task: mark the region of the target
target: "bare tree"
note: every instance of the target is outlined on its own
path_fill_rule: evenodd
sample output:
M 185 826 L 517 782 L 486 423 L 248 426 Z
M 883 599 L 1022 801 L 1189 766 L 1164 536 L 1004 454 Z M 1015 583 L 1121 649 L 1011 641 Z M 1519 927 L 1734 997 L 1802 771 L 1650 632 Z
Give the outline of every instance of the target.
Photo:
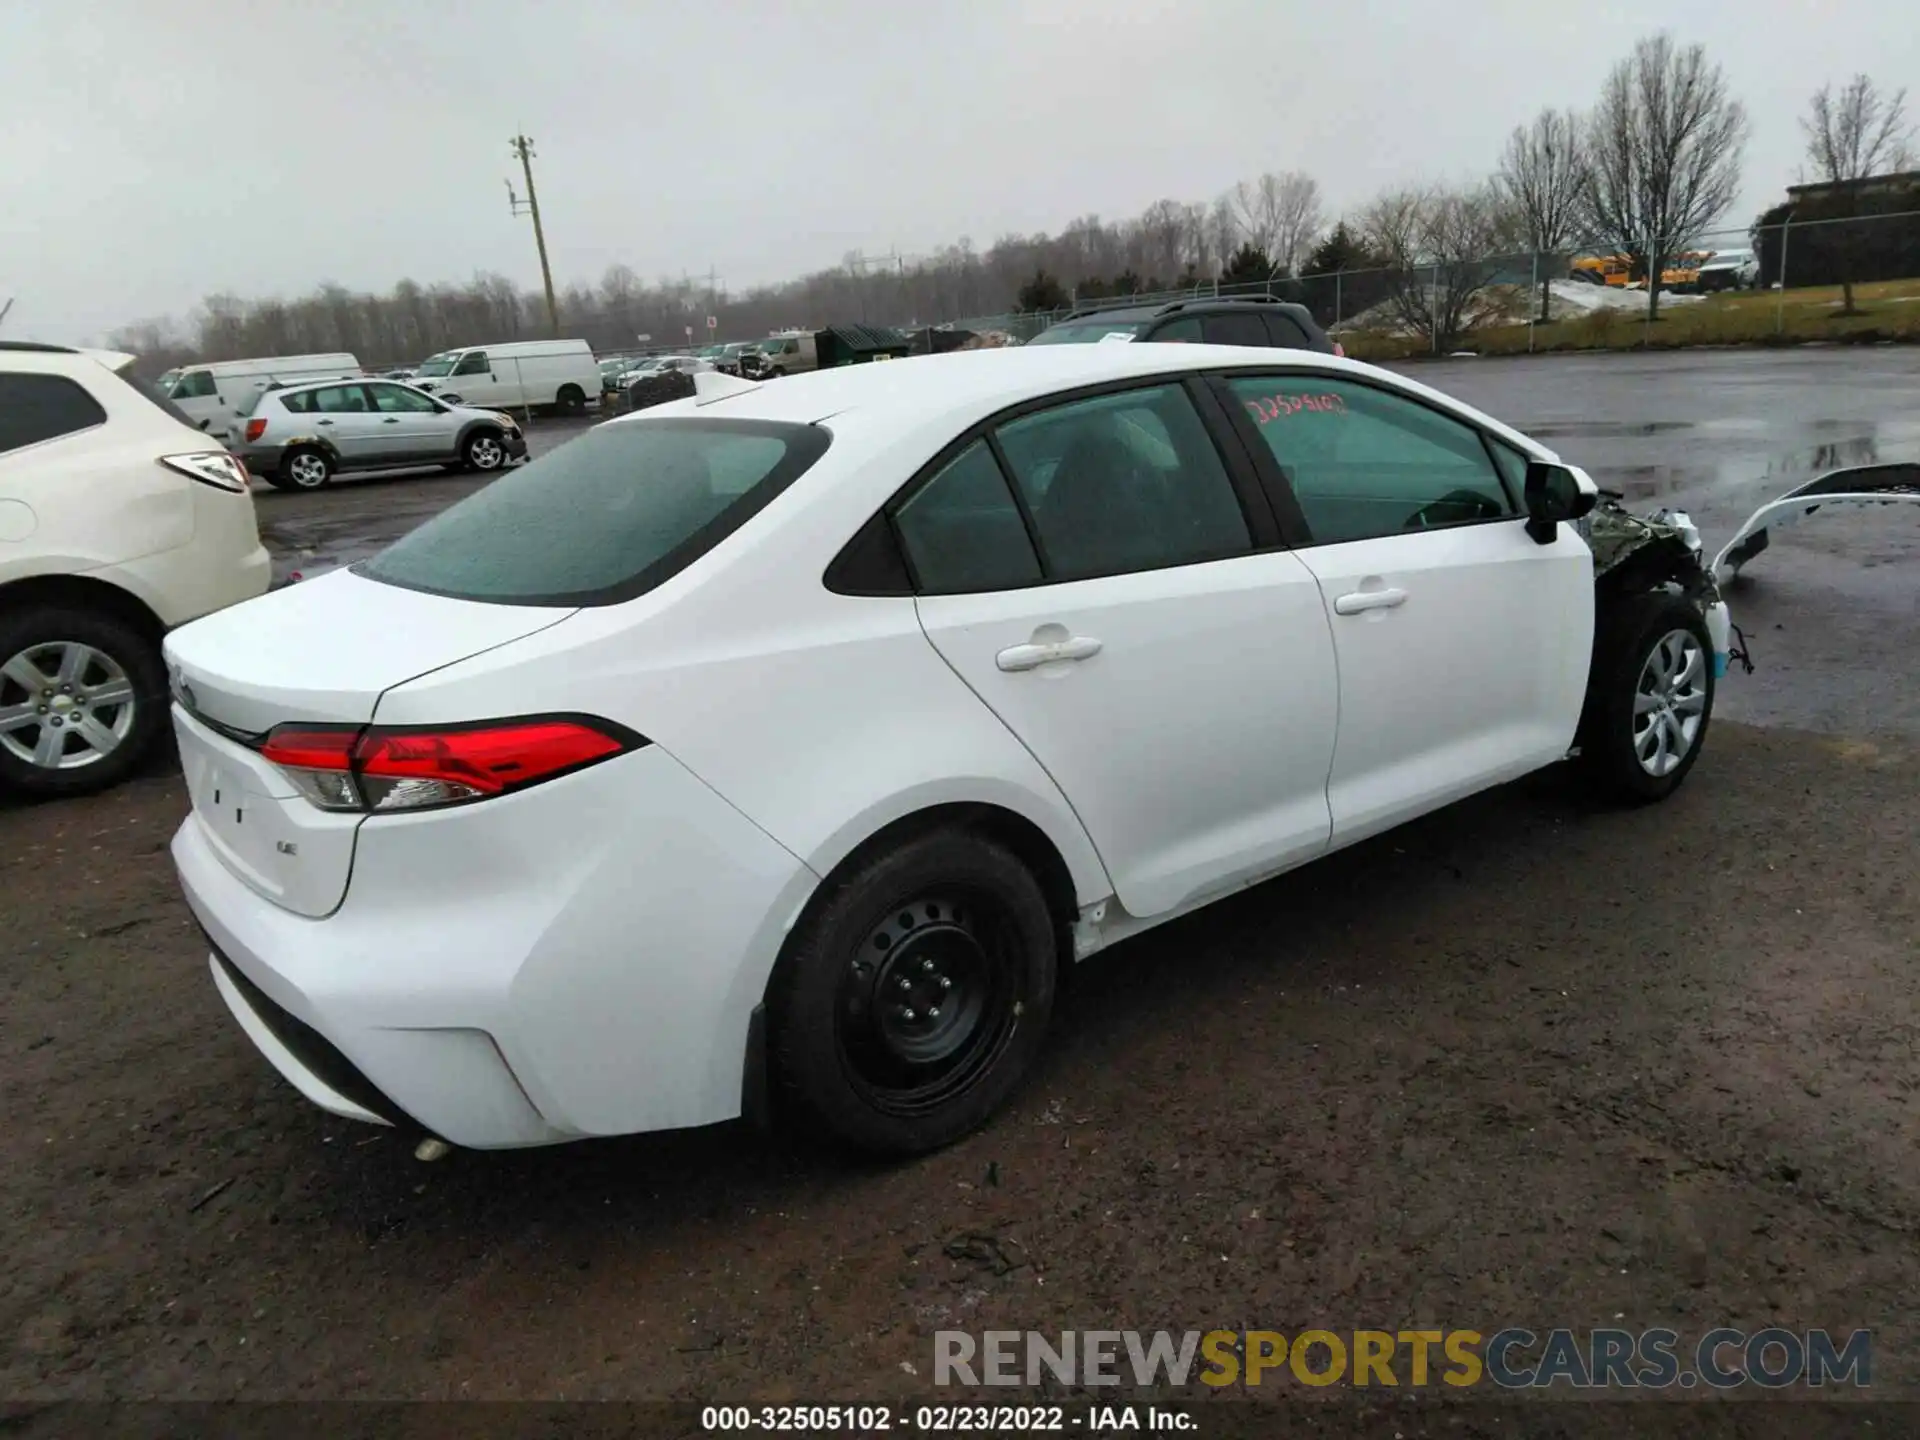
M 1281 177 L 1278 218 L 1272 251 L 1277 267 L 1290 276 L 1297 274 L 1302 259 L 1318 239 L 1324 221 L 1320 189 L 1317 180 L 1301 172 L 1288 172 Z
M 1357 219 L 1365 243 L 1389 261 L 1386 307 L 1401 331 L 1425 339 L 1436 352 L 1452 348 L 1464 333 L 1497 313 L 1485 295 L 1498 270 L 1497 255 L 1517 240 L 1515 212 L 1494 183 L 1467 189 L 1435 187 L 1394 191 L 1378 197 Z
M 1273 256 L 1277 267 L 1293 274 L 1301 257 L 1317 237 L 1323 221 L 1319 182 L 1300 171 L 1266 173 L 1251 181 L 1242 181 L 1223 197 L 1238 230 L 1239 239 Z
M 1574 243 L 1582 223 L 1588 172 L 1581 121 L 1573 112 L 1546 109 L 1530 124 L 1511 131 L 1495 180 L 1524 224 L 1527 243 L 1538 265 L 1542 255 L 1553 256 Z M 1550 274 L 1540 274 L 1540 321 L 1549 319 Z
M 1631 55 L 1614 66 L 1587 127 L 1586 149 L 1591 171 L 1584 209 L 1589 229 L 1621 250 L 1646 277 L 1650 319 L 1657 317 L 1662 273 L 1667 260 L 1724 214 L 1737 195 L 1749 124 L 1744 105 L 1729 97 L 1723 70 L 1708 61 L 1703 45 L 1680 47 L 1664 32 L 1638 40 Z
M 1866 74 L 1856 74 L 1836 96 L 1829 84 L 1815 93 L 1801 125 L 1806 136 L 1807 154 L 1819 178 L 1835 188 L 1843 216 L 1850 221 L 1857 214 L 1859 182 L 1882 172 L 1904 170 L 1911 162 L 1912 130 L 1905 120 L 1905 87 L 1884 95 Z M 1856 314 L 1853 292 L 1856 252 L 1854 225 L 1841 223 L 1835 253 L 1841 262 L 1844 314 Z

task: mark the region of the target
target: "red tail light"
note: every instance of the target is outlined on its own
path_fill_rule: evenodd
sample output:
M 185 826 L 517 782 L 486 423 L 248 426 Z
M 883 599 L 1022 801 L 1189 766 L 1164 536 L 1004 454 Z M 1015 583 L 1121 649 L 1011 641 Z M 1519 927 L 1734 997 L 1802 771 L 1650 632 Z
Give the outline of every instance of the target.
M 312 804 L 327 810 L 390 812 L 472 802 L 527 787 L 647 744 L 644 739 L 606 721 L 576 716 L 546 716 L 451 727 L 369 727 L 363 730 L 303 725 L 276 726 L 260 749 L 264 757 L 281 768 Z
M 245 440 L 249 443 L 258 441 L 264 433 L 268 423 L 265 418 L 252 418 L 247 421 L 245 432 Z

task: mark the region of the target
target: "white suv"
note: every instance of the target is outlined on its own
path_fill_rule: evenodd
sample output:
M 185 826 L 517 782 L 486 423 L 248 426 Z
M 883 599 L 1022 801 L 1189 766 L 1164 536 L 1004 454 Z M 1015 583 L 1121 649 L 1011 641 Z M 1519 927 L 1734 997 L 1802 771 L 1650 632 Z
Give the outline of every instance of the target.
M 267 590 L 271 563 L 260 542 L 245 470 L 166 399 L 124 373 L 134 356 L 18 342 L 0 342 L 0 787 L 45 796 L 105 789 L 131 771 L 167 725 L 167 687 L 160 646 L 166 629 Z

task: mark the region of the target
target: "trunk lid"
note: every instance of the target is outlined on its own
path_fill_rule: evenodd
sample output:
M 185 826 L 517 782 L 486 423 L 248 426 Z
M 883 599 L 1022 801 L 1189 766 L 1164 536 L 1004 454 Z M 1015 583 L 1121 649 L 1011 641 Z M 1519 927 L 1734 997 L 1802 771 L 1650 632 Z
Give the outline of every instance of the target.
M 484 604 L 428 595 L 337 571 L 206 617 L 171 633 L 164 646 L 175 700 L 175 725 L 194 823 L 230 870 L 262 897 L 302 915 L 323 916 L 337 908 L 347 889 L 360 813 L 323 811 L 302 797 L 282 771 L 262 758 L 251 742 L 277 725 L 296 722 L 359 725 L 371 720 L 381 694 L 396 685 L 557 624 L 573 612 L 569 609 Z

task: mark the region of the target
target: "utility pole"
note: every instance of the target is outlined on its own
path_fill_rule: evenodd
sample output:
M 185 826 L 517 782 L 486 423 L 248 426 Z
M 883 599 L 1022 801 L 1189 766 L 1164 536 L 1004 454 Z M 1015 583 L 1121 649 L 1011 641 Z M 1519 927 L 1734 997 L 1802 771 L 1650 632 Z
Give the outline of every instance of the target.
M 559 331 L 556 300 L 531 166 L 534 151 L 532 138 L 521 134 L 511 138 L 510 145 L 513 153 L 521 162 L 527 190 L 527 199 L 522 203 L 514 193 L 509 180 L 510 208 L 513 214 L 528 213 L 531 217 L 536 236 L 551 332 L 557 339 Z

